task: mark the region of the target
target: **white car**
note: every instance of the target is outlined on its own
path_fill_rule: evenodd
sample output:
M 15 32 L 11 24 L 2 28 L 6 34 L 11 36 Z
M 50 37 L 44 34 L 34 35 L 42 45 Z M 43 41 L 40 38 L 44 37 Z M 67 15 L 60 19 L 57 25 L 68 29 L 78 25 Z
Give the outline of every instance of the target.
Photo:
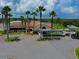
M 63 31 L 63 34 L 61 35 L 68 35 L 68 36 L 76 33 L 76 32 L 68 30 Z

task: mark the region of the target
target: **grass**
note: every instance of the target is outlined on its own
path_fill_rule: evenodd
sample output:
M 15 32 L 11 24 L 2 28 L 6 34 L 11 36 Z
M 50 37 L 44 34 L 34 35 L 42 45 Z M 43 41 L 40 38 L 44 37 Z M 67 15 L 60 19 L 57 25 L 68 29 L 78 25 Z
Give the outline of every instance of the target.
M 5 42 L 12 42 L 17 40 L 17 37 L 12 37 L 5 39 Z
M 16 32 L 10 32 L 10 34 L 17 34 L 15 35 L 20 34 L 28 34 L 32 35 L 34 33 L 32 32 L 28 32 L 18 31 Z
M 59 29 L 66 29 L 66 27 L 61 24 L 54 24 L 54 28 Z
M 76 48 L 75 51 L 77 58 L 78 59 L 79 59 L 79 48 Z
M 79 33 L 79 29 L 74 29 L 76 30 L 74 31 Z
M 18 32 L 10 32 L 10 34 L 24 34 L 24 32 L 20 31 L 16 31 Z
M 6 59 L 14 59 L 13 56 L 8 56 L 8 58 Z
M 0 36 L 4 35 L 6 33 L 4 31 L 0 31 Z

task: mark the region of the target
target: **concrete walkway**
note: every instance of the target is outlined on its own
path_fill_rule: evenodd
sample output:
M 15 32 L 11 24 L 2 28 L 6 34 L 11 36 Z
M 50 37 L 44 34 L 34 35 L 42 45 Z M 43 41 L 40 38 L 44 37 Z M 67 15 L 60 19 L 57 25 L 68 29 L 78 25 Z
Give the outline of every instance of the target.
M 39 37 L 36 35 L 32 36 L 26 35 L 28 36 L 22 35 L 20 36 L 22 40 L 20 42 L 6 43 L 0 43 L 0 59 L 5 59 L 9 56 L 13 56 L 14 58 L 15 59 L 75 59 L 74 56 L 74 52 L 73 54 L 74 50 L 72 50 L 76 47 L 79 47 L 79 41 L 77 40 L 72 40 L 72 39 L 68 37 L 67 39 L 67 37 L 63 39 L 62 37 L 62 40 L 57 40 L 47 41 L 43 41 L 39 42 L 35 40 Z

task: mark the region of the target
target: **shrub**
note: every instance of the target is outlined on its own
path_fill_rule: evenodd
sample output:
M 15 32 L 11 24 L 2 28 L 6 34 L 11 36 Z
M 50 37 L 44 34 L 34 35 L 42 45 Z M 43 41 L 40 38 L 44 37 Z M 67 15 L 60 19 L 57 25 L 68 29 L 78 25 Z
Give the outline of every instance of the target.
M 8 58 L 6 59 L 14 59 L 13 56 L 8 56 Z
M 13 37 L 5 39 L 6 42 L 11 42 L 19 40 L 18 39 L 18 37 Z
M 5 31 L 0 31 L 0 35 L 1 37 L 4 33 L 5 35 Z
M 77 58 L 79 59 L 79 48 L 76 48 L 75 51 Z

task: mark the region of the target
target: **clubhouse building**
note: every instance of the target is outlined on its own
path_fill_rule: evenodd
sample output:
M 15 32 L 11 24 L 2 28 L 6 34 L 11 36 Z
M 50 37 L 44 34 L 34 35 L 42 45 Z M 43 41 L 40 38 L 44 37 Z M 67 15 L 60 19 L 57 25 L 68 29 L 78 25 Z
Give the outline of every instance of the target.
M 28 30 L 26 29 L 35 30 L 39 30 L 40 28 L 40 21 L 36 20 L 38 21 L 34 21 L 26 22 L 26 26 L 24 21 L 23 23 L 20 21 L 11 21 L 10 24 L 10 30 Z M 41 29 L 51 29 L 51 22 L 47 22 L 43 21 L 45 22 L 41 22 Z

